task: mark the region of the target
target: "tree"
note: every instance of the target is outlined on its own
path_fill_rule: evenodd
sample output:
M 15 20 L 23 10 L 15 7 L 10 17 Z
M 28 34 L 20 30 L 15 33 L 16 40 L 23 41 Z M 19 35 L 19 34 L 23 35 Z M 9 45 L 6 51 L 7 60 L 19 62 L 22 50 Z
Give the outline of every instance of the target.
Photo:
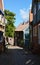
M 14 35 L 15 28 L 14 24 L 16 19 L 15 17 L 15 13 L 8 11 L 10 10 L 5 10 L 4 12 L 6 20 L 7 18 L 7 23 L 5 29 L 5 35 L 8 37 L 13 37 Z

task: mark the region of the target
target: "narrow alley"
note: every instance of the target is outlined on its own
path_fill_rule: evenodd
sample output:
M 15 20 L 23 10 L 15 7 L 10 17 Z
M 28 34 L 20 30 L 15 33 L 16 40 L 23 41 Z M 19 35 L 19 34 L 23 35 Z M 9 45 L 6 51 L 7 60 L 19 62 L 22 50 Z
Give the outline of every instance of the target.
M 22 48 L 17 46 L 10 46 L 9 44 L 7 51 L 4 53 L 0 54 L 0 64 L 3 65 L 40 65 L 40 57 L 38 55 L 34 55 L 30 53 L 29 53 Z

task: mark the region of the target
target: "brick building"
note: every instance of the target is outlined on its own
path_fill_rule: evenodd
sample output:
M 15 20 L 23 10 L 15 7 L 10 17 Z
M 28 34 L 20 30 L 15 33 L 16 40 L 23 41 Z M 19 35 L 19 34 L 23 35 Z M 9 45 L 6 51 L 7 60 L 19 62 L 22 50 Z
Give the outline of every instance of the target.
M 33 19 L 32 22 L 30 21 L 31 26 L 30 26 L 31 28 L 30 29 L 32 29 L 32 32 L 31 33 L 32 33 L 32 36 L 31 37 L 32 37 L 32 50 L 33 50 L 33 52 L 36 52 L 36 53 L 40 52 L 40 0 L 32 0 L 32 9 L 31 12 L 33 14 Z M 32 24 L 31 23 L 32 23 Z M 32 26 L 32 27 L 31 27 Z

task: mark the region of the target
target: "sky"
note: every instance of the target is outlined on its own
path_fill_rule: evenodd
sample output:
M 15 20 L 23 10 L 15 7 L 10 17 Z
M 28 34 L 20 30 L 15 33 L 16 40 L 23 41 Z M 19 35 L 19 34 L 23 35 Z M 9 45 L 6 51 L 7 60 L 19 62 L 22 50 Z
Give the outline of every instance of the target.
M 31 6 L 32 0 L 4 0 L 4 8 L 13 12 L 17 15 L 16 16 L 15 19 L 16 17 L 15 25 L 16 27 L 21 23 L 25 21 L 28 21 L 29 19 L 29 12 L 31 8 Z

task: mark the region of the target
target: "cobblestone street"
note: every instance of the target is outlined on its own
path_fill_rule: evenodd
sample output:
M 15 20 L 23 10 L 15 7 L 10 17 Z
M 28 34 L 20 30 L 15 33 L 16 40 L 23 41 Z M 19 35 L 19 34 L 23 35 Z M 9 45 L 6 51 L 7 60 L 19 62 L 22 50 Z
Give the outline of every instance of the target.
M 0 64 L 3 65 L 40 65 L 40 56 L 31 54 L 23 50 L 23 48 L 15 46 L 8 46 L 8 51 L 7 49 L 6 53 L 0 54 Z

